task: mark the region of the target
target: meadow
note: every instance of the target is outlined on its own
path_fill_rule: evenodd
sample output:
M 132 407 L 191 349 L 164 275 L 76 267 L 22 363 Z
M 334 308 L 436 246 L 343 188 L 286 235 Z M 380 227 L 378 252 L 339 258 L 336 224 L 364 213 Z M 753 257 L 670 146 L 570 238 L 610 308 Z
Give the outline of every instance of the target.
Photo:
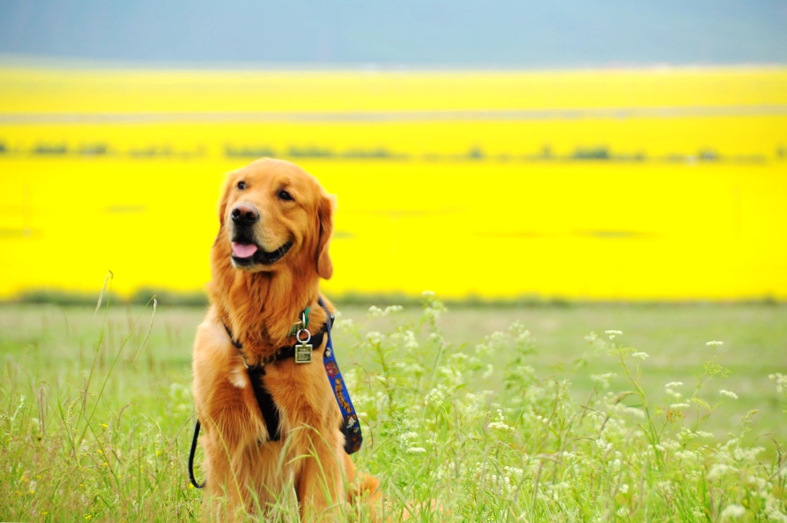
M 775 305 L 587 305 L 515 308 L 446 307 L 426 293 L 422 307 L 343 307 L 335 332 L 338 356 L 365 430 L 365 443 L 355 462 L 381 478 L 386 500 L 380 509 L 394 522 L 407 515 L 417 521 L 787 521 L 787 423 L 786 308 Z M 201 493 L 189 486 L 186 465 L 194 418 L 190 384 L 190 356 L 193 332 L 205 309 L 106 304 L 97 308 L 17 305 L 0 306 L 1 402 L 0 476 L 7 489 L 0 504 L 0 519 L 24 521 L 188 521 L 199 518 Z M 274 506 L 275 521 L 297 521 L 293 505 Z
M 345 305 L 336 330 L 337 353 L 367 435 L 358 464 L 381 478 L 386 500 L 380 508 L 392 522 L 409 515 L 412 521 L 787 521 L 787 308 L 787 83 L 785 68 L 743 68 L 585 71 L 182 71 L 0 68 L 0 453 L 0 521 L 185 521 L 199 518 L 201 493 L 189 487 L 185 467 L 194 419 L 190 367 L 192 335 L 205 309 L 175 306 L 186 297 L 201 296 L 209 276 L 208 253 L 217 229 L 216 204 L 224 174 L 262 155 L 294 160 L 339 198 L 331 254 L 337 271 L 322 289 Z M 103 302 L 97 307 L 23 304 L 33 297 Z M 276 521 L 295 521 L 295 508 L 284 500 L 273 509 Z M 446 309 L 427 289 L 453 304 Z

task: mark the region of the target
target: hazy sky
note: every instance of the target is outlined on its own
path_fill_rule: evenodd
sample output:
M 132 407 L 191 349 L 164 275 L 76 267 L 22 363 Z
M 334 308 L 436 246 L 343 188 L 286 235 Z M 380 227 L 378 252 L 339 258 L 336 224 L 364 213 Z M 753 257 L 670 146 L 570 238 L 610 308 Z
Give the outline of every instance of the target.
M 787 0 L 602 0 L 559 0 L 538 2 L 518 0 L 406 0 L 390 2 L 307 0 L 268 1 L 250 0 L 3 0 L 0 4 L 0 53 L 115 61 L 214 63 L 258 63 L 347 64 L 545 67 L 674 64 L 787 63 Z

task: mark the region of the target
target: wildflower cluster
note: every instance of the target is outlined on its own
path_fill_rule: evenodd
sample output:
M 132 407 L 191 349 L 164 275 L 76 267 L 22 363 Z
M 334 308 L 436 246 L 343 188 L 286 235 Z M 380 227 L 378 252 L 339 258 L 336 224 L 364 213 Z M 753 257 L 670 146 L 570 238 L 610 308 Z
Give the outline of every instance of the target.
M 744 518 L 782 521 L 786 511 L 784 463 L 763 466 L 761 447 L 747 447 L 739 437 L 724 441 L 701 426 L 719 402 L 738 399 L 737 393 L 720 387 L 710 393 L 707 382 L 728 372 L 711 356 L 712 365 L 705 365 L 695 388 L 680 381 L 667 381 L 663 388 L 664 398 L 650 398 L 638 383 L 649 355 L 622 344 L 623 332 L 607 330 L 602 338 L 592 333 L 586 339 L 594 350 L 617 364 L 618 370 L 589 375 L 598 392 L 582 405 L 571 396 L 570 382 L 558 376 L 539 377 L 532 360 L 536 344 L 528 328 L 516 322 L 508 330 L 489 334 L 479 344 L 456 346 L 446 342 L 434 318 L 445 309 L 428 296 L 422 318 L 399 326 L 387 334 L 371 333 L 357 342 L 378 352 L 378 368 L 366 369 L 366 378 L 355 382 L 356 405 L 365 412 L 376 441 L 372 453 L 361 457 L 369 469 L 385 462 L 387 469 L 381 470 L 394 514 L 453 521 L 507 520 L 513 515 L 522 521 L 571 520 L 603 521 L 624 520 L 728 520 Z M 615 375 L 628 380 L 627 389 L 613 390 Z M 490 386 L 488 380 L 496 375 L 499 384 Z M 705 393 L 718 403 L 703 399 Z

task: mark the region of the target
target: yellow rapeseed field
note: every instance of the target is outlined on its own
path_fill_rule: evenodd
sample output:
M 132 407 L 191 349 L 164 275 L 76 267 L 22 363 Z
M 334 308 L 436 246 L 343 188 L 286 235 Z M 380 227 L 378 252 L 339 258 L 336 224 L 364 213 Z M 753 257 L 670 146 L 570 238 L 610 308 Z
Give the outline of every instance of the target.
M 787 299 L 787 69 L 740 68 L 569 72 L 439 72 L 359 71 L 337 72 L 127 71 L 0 69 L 0 298 L 42 288 L 87 292 L 98 291 L 108 270 L 114 273 L 113 289 L 127 296 L 142 287 L 178 291 L 200 290 L 209 277 L 208 251 L 217 230 L 216 201 L 223 174 L 265 154 L 291 159 L 319 178 L 339 200 L 333 249 L 336 273 L 325 289 L 333 294 L 419 293 L 429 288 L 444 297 L 518 298 L 616 300 Z

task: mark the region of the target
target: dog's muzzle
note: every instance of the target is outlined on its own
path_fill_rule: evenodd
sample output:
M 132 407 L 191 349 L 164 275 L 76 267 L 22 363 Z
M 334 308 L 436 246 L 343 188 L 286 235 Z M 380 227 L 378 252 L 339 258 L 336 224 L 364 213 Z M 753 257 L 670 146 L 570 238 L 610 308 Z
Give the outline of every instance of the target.
M 258 264 L 269 265 L 281 259 L 292 248 L 292 242 L 287 242 L 273 251 L 266 251 L 255 241 L 253 227 L 260 219 L 260 214 L 254 206 L 242 203 L 235 206 L 232 210 L 230 215 L 233 223 L 233 236 L 231 244 L 232 250 L 232 259 L 235 266 L 240 267 L 250 267 Z

